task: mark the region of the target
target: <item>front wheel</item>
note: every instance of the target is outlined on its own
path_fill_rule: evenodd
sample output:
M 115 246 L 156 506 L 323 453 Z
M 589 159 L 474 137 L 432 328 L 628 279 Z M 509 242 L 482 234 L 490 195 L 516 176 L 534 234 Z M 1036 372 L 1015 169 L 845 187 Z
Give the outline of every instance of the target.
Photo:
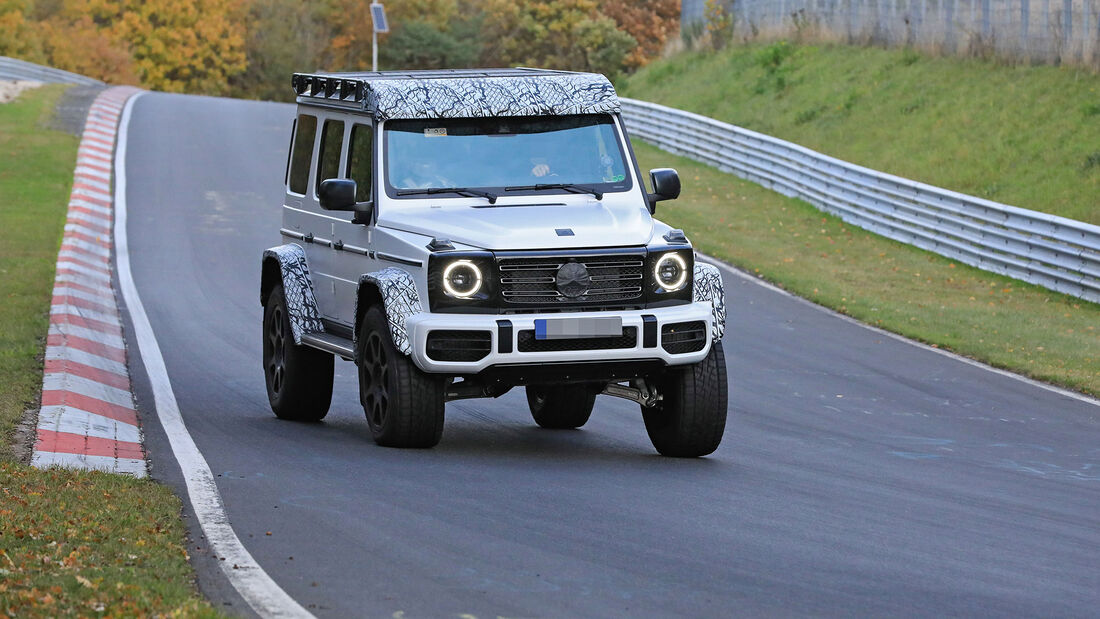
M 658 392 L 664 397 L 653 407 L 642 407 L 644 422 L 653 445 L 661 455 L 676 457 L 697 457 L 710 454 L 717 449 L 723 437 L 727 413 L 728 388 L 725 361 L 721 342 L 715 342 L 708 354 L 701 362 L 681 369 L 671 369 L 655 381 Z
M 388 322 L 381 308 L 376 305 L 367 310 L 360 324 L 356 360 L 358 367 L 360 398 L 373 439 L 381 446 L 423 448 L 434 447 L 441 439 L 444 423 L 444 382 L 442 378 L 425 373 L 415 366 L 410 357 L 398 351 L 392 342 Z
M 271 407 L 277 418 L 298 421 L 319 421 L 325 417 L 330 406 L 333 387 L 334 363 L 333 355 L 305 346 L 294 344 L 283 286 L 279 284 L 271 291 L 264 309 L 264 320 L 263 361 L 267 391 Z
M 597 393 L 584 385 L 570 385 L 554 386 L 540 385 L 526 387 L 526 394 L 533 420 L 542 428 L 555 429 L 574 429 L 583 426 L 590 417 Z

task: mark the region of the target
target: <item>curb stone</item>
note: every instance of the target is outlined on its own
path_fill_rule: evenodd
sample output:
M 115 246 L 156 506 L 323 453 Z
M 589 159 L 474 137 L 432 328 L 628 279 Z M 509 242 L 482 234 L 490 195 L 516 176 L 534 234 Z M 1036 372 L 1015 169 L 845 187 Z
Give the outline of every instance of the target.
M 126 363 L 126 351 L 122 333 L 122 324 L 111 278 L 113 199 L 110 182 L 118 120 L 124 103 L 140 89 L 131 87 L 112 87 L 99 94 L 89 109 L 80 142 L 65 230 L 57 260 L 46 350 L 41 404 L 31 465 L 41 468 L 53 466 L 101 470 L 144 478 L 148 473 L 143 440 Z

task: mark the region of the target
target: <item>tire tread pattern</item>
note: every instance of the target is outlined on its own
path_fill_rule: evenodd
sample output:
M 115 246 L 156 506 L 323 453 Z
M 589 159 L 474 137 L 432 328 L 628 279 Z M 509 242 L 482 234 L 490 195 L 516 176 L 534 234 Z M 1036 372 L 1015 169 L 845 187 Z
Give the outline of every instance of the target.
M 697 457 L 710 454 L 718 448 L 724 434 L 727 414 L 728 390 L 725 360 L 721 342 L 715 342 L 703 361 L 681 370 L 670 371 L 658 386 L 664 398 L 657 407 L 642 409 L 647 431 L 655 448 L 663 455 L 675 457 Z

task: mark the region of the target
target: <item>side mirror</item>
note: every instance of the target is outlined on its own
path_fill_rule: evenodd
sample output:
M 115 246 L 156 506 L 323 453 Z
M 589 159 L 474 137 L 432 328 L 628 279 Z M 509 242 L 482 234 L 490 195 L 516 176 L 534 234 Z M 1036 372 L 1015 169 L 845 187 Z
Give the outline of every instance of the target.
M 358 224 L 369 224 L 372 216 L 373 202 L 356 203 L 357 183 L 352 179 L 323 179 L 318 190 L 318 197 L 321 208 L 325 210 L 338 211 L 353 211 L 355 215 L 352 222 Z
M 321 208 L 325 210 L 338 211 L 353 211 L 356 204 L 355 197 L 357 186 L 355 181 L 348 179 L 328 179 L 322 181 L 318 190 L 318 197 Z
M 681 189 L 681 183 L 677 171 L 670 168 L 659 168 L 650 171 L 650 178 L 653 191 L 648 197 L 651 211 L 655 211 L 655 206 L 658 201 L 675 199 L 679 196 Z

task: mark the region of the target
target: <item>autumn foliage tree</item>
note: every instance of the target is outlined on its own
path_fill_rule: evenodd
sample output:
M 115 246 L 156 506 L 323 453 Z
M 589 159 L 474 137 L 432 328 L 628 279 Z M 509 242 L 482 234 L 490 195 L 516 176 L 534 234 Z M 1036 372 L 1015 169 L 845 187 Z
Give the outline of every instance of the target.
M 315 70 L 363 70 L 371 67 L 372 24 L 367 0 L 0 0 L 0 54 L 18 57 L 91 76 L 112 83 L 132 83 L 159 90 L 287 100 L 292 94 L 287 85 L 291 72 Z M 387 0 L 390 33 L 379 35 L 381 69 L 456 68 L 472 66 L 529 66 L 602 72 L 611 76 L 634 69 L 659 54 L 669 37 L 678 30 L 679 0 Z
M 245 0 L 159 0 L 155 2 L 140 0 L 56 0 L 49 2 L 23 2 L 19 9 L 0 13 L 0 22 L 7 20 L 17 22 L 16 15 L 26 23 L 28 16 L 36 18 L 34 33 L 45 60 L 54 66 L 117 83 L 137 83 L 163 91 L 220 94 L 228 92 L 228 77 L 245 69 L 243 21 Z M 0 47 L 0 54 L 9 50 Z
M 615 22 L 599 12 L 597 0 L 484 0 L 485 19 L 482 34 L 487 43 L 483 57 L 491 65 L 499 66 L 520 65 L 563 69 L 588 70 L 617 74 L 623 67 L 622 62 L 626 55 L 637 43 L 628 33 L 619 30 Z
M 599 7 L 600 12 L 614 20 L 622 30 L 634 37 L 636 45 L 626 56 L 625 61 L 626 67 L 633 68 L 643 66 L 650 60 L 660 55 L 670 36 L 675 36 L 679 28 L 681 4 L 680 0 L 633 0 L 629 2 L 618 0 L 601 0 Z

